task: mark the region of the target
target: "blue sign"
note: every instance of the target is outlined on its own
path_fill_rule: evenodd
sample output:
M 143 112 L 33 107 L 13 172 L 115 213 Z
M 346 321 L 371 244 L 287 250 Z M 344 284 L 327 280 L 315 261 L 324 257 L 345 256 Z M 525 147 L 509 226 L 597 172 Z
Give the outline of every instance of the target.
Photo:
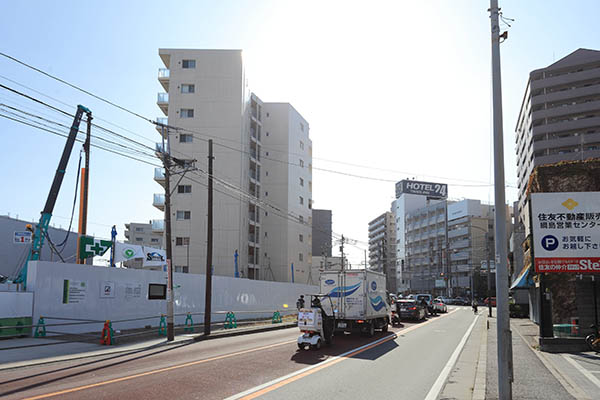
M 331 279 L 328 279 L 327 281 L 326 279 L 324 283 L 327 285 L 331 285 L 335 284 L 335 281 Z
M 548 251 L 552 251 L 558 248 L 559 244 L 558 240 L 555 236 L 551 235 L 547 235 L 542 238 L 541 243 L 543 248 Z
M 377 285 L 375 281 L 372 281 L 371 286 L 371 287 L 374 292 L 377 288 Z

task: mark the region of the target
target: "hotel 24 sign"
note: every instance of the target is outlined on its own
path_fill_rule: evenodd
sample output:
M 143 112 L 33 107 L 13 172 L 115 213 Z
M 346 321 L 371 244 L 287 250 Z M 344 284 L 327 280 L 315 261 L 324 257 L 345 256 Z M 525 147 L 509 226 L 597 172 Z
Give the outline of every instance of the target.
M 586 273 L 595 273 L 600 274 L 600 192 L 561 192 L 557 193 L 531 193 L 532 225 L 534 245 L 535 267 L 537 273 L 554 272 L 561 272 L 581 274 Z

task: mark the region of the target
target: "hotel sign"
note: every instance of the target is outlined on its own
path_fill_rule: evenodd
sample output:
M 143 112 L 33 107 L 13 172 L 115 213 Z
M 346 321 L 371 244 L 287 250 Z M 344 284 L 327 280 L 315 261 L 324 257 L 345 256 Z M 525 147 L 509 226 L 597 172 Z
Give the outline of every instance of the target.
M 562 192 L 558 193 L 531 193 L 532 226 L 534 245 L 535 267 L 537 273 L 560 272 L 582 274 L 600 274 L 600 192 Z
M 428 196 L 427 197 L 443 199 L 447 197 L 448 190 L 447 189 L 447 184 L 433 183 L 429 182 L 425 182 L 410 180 L 403 180 L 396 183 L 396 199 L 403 193 L 420 195 Z

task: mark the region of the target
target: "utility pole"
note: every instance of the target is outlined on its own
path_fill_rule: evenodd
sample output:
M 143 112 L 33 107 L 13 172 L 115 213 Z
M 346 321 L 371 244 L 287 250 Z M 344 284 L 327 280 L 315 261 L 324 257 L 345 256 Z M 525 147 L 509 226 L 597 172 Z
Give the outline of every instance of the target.
M 85 155 L 85 164 L 83 169 L 83 173 L 81 177 L 82 183 L 80 202 L 79 230 L 77 250 L 77 257 L 76 264 L 83 264 L 84 262 L 81 258 L 79 244 L 82 237 L 86 235 L 87 227 L 88 192 L 89 184 L 89 171 L 90 155 L 91 133 L 91 123 L 92 119 L 91 113 L 86 113 L 87 119 L 86 139 L 83 146 Z
M 494 174 L 495 196 L 495 232 L 497 312 L 497 326 L 498 388 L 500 400 L 512 400 L 512 382 L 513 378 L 512 351 L 512 341 L 509 318 L 507 253 L 506 230 L 505 185 L 504 166 L 503 129 L 500 54 L 500 36 L 498 0 L 490 0 L 492 70 L 493 114 L 494 142 Z
M 212 285 L 212 260 L 213 238 L 213 158 L 213 143 L 212 139 L 209 139 L 208 146 L 208 189 L 207 232 L 207 248 L 206 271 L 205 307 L 204 322 L 204 335 L 206 336 L 210 335 L 211 329 L 211 307 Z
M 491 298 L 493 297 L 491 287 L 492 287 L 491 282 L 492 284 L 491 275 L 491 263 L 490 254 L 489 237 L 487 231 L 485 237 L 486 242 L 487 262 L 487 283 L 488 305 L 488 317 L 492 318 L 492 303 Z
M 341 266 L 343 272 L 344 270 L 344 243 L 345 239 L 343 235 L 342 234 L 341 241 L 340 251 L 341 253 Z
M 161 124 L 162 148 L 162 152 L 161 150 L 163 165 L 165 170 L 165 223 L 166 237 L 167 269 L 167 341 L 174 341 L 174 323 L 173 318 L 174 308 L 173 304 L 174 300 L 173 285 L 173 274 L 171 229 L 170 186 L 170 167 L 171 163 L 169 139 L 168 136 L 169 132 L 167 127 L 167 146 L 169 150 L 167 154 L 165 150 L 165 126 Z

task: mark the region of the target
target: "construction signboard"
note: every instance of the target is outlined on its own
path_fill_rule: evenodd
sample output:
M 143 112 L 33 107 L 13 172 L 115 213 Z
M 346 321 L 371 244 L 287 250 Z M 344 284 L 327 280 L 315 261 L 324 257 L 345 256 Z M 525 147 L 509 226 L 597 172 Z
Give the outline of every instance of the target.
M 600 192 L 561 192 L 557 193 L 531 193 L 532 227 L 534 245 L 535 267 L 537 273 L 555 273 L 562 272 L 580 274 L 600 273 Z

